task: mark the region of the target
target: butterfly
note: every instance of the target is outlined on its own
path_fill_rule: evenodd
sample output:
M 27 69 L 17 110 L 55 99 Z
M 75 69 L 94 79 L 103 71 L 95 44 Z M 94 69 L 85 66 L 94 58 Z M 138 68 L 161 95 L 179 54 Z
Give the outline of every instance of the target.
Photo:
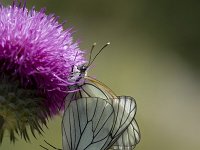
M 127 96 L 117 96 L 111 89 L 101 82 L 94 78 L 87 76 L 87 71 L 89 67 L 102 50 L 110 44 L 108 43 L 102 47 L 95 57 L 91 60 L 91 56 L 95 45 L 94 43 L 91 49 L 89 63 L 85 65 L 79 66 L 73 66 L 71 76 L 70 74 L 68 82 L 72 82 L 77 83 L 69 87 L 69 92 L 65 99 L 65 110 L 63 114 L 61 127 L 62 129 L 62 144 L 63 150 L 119 150 L 132 149 L 139 143 L 140 139 L 140 132 L 137 124 L 135 120 L 136 108 L 136 103 L 133 97 Z M 55 149 L 57 148 L 44 141 L 49 145 Z
M 102 50 L 110 44 L 108 43 L 103 46 L 91 62 L 91 56 L 95 43 L 91 49 L 89 63 L 86 65 L 84 65 L 73 68 L 72 75 L 70 79 L 78 83 L 70 87 L 70 90 L 75 91 L 67 95 L 65 99 L 65 111 L 63 115 L 62 128 L 63 150 L 94 150 L 121 149 L 134 148 L 140 140 L 140 132 L 137 124 L 135 120 L 136 106 L 136 102 L 132 97 L 128 96 L 117 96 L 111 89 L 101 82 L 94 78 L 87 76 L 87 71 L 89 67 Z

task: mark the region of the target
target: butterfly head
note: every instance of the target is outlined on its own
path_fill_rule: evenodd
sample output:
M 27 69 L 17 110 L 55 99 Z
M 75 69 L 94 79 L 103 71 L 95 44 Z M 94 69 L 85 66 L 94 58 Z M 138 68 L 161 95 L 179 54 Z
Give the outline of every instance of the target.
M 87 72 L 88 67 L 89 66 L 85 64 L 83 65 L 77 67 L 77 68 L 80 74 L 81 75 L 85 76 Z
M 68 79 L 68 81 L 77 82 L 81 81 L 83 79 L 87 76 L 87 71 L 88 69 L 97 57 L 102 51 L 102 50 L 110 44 L 110 42 L 109 42 L 105 44 L 94 57 L 92 60 L 92 56 L 91 58 L 93 50 L 96 45 L 96 43 L 93 44 L 91 49 L 90 51 L 89 60 L 87 64 L 83 64 L 78 66 L 73 66 L 71 73 L 71 74 Z
M 77 82 L 83 79 L 84 79 L 84 78 L 87 74 L 88 67 L 85 63 L 84 65 L 76 66 L 74 66 L 72 70 L 73 70 L 71 73 L 71 74 L 68 79 L 68 81 L 75 82 Z

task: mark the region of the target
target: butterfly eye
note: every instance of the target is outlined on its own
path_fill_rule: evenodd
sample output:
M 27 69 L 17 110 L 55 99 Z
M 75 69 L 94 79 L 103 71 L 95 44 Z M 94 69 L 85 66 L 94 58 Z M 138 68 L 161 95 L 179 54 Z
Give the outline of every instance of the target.
M 88 67 L 89 66 L 83 65 L 79 66 L 77 68 L 80 72 L 81 73 L 85 73 Z
M 82 66 L 81 71 L 86 71 L 87 70 L 87 66 Z

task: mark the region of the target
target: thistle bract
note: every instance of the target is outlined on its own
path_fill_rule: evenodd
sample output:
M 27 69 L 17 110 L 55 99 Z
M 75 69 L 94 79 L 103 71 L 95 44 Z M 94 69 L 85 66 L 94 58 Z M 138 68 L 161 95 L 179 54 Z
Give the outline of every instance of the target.
M 6 6 L 0 6 L 0 143 L 2 142 L 4 131 L 9 132 L 11 141 L 14 142 L 16 138 L 16 133 L 18 134 L 26 140 L 30 140 L 27 131 L 28 126 L 35 137 L 35 131 L 41 134 L 43 125 L 46 125 L 47 118 L 57 113 L 60 106 L 62 106 L 63 100 L 68 91 L 67 87 L 69 84 L 67 80 L 71 70 L 72 66 L 83 64 L 85 61 L 83 57 L 83 51 L 80 50 L 78 46 L 78 42 L 73 42 L 71 29 L 64 30 L 63 25 L 58 23 L 58 18 L 53 15 L 46 15 L 44 9 L 37 11 L 33 8 L 29 11 L 24 5 L 14 4 L 15 5 L 4 7 Z

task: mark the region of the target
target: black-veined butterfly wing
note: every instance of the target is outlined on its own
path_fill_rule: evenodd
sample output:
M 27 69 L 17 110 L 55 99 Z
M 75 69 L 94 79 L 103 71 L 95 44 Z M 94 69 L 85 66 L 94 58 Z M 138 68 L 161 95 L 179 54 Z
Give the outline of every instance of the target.
M 130 150 L 134 149 L 137 144 L 139 143 L 140 139 L 140 133 L 139 128 L 136 121 L 135 122 L 135 118 L 128 127 L 119 138 L 112 146 L 112 147 L 109 148 L 109 150 Z
M 117 97 L 109 88 L 105 86 L 99 81 L 90 77 L 85 77 L 82 82 L 80 82 L 77 84 L 70 87 L 70 91 L 74 91 L 76 92 L 72 92 L 68 93 L 65 99 L 65 108 L 67 108 L 70 101 L 76 100 L 80 98 L 87 97 L 98 97 L 106 100 L 107 99 L 117 99 Z M 110 102 L 112 101 L 110 100 L 109 100 Z
M 112 146 L 123 134 L 128 128 L 131 124 L 134 119 L 136 111 L 136 105 L 135 101 L 132 97 L 128 96 L 120 96 L 116 99 L 113 99 L 112 101 L 112 105 L 114 109 L 115 113 L 115 119 L 113 123 L 112 134 L 112 140 L 109 145 L 108 148 Z
M 103 146 L 104 147 L 108 147 L 106 146 L 110 143 L 111 139 L 110 133 L 113 125 L 114 117 L 114 110 L 111 104 L 107 101 L 103 99 L 99 98 L 91 97 L 87 97 L 89 98 L 81 98 L 70 102 L 65 111 L 63 116 L 62 125 L 63 150 L 100 150 L 104 150 Z
M 123 134 L 125 131 L 129 126 L 133 120 L 136 112 L 136 105 L 135 101 L 132 97 L 126 96 L 117 97 L 109 88 L 99 81 L 95 79 L 90 77 L 86 77 L 84 80 L 84 83 L 79 86 L 73 88 L 75 89 L 79 88 L 80 90 L 73 94 L 69 95 L 67 99 L 71 100 L 73 99 L 75 100 L 79 98 L 86 97 L 91 97 L 89 98 L 95 97 L 99 97 L 106 100 L 107 102 L 111 103 L 112 106 L 114 110 L 115 116 L 114 121 L 111 123 L 113 124 L 112 128 L 111 137 L 111 142 L 109 139 L 106 144 L 107 146 L 102 149 L 107 149 L 113 145 Z

